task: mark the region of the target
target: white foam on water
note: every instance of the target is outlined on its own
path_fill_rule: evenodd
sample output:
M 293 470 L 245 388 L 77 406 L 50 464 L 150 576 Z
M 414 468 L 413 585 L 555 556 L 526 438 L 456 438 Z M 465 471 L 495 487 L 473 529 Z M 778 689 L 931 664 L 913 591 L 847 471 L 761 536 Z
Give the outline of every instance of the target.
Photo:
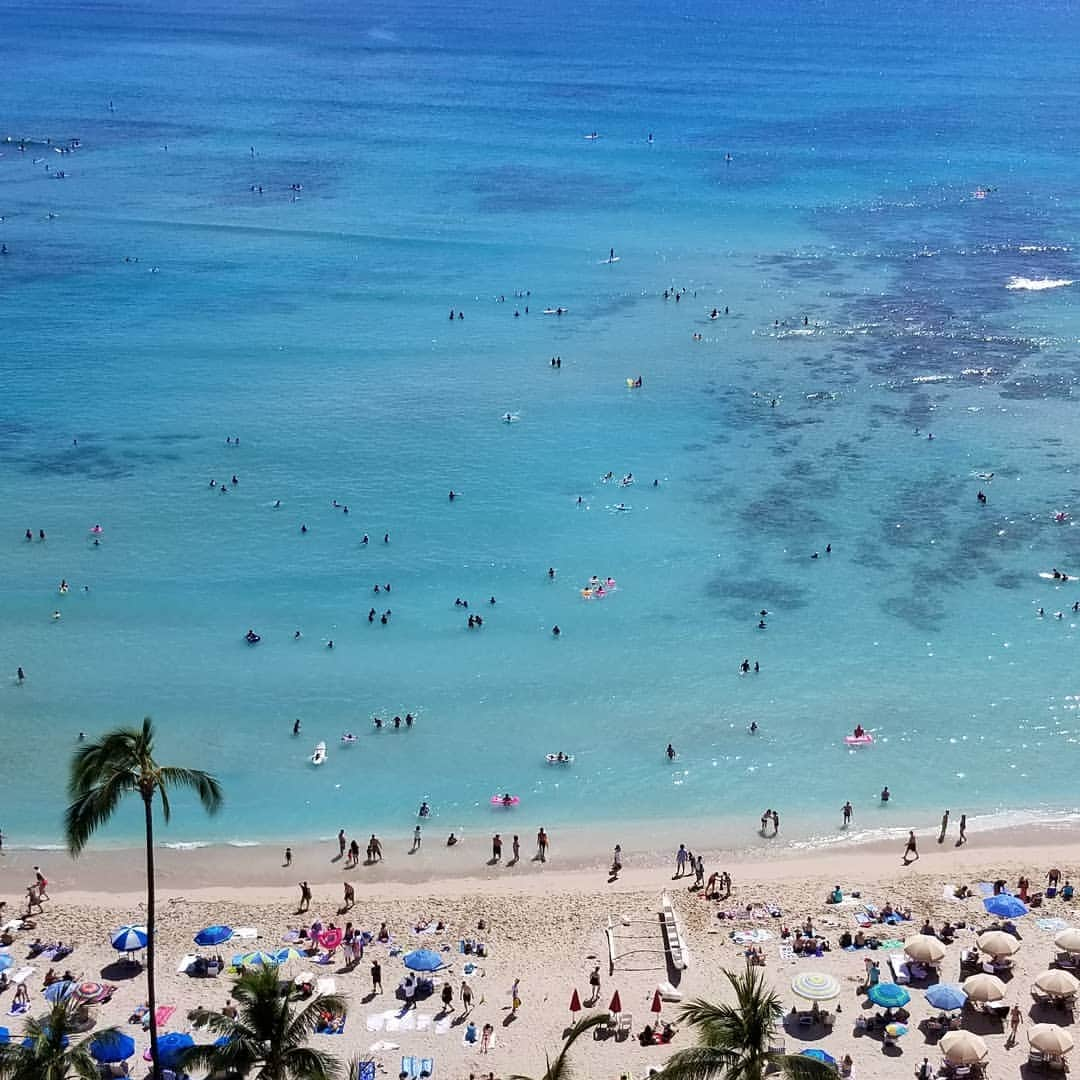
M 1048 278 L 1034 279 L 1014 275 L 1008 279 L 1005 287 L 1010 290 L 1041 291 L 1074 285 L 1074 279 L 1052 279 Z

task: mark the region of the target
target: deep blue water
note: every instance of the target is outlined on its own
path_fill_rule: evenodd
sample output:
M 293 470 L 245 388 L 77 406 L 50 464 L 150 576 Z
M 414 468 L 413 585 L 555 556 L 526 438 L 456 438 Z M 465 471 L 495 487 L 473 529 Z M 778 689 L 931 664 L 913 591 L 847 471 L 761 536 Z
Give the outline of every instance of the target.
M 766 805 L 781 807 L 792 836 L 824 835 L 848 797 L 863 828 L 933 820 L 945 804 L 968 813 L 1073 811 L 1079 585 L 1040 579 L 1052 566 L 1080 575 L 1076 462 L 1077 286 L 1009 290 L 1009 281 L 1079 281 L 1077 19 L 1064 4 L 733 4 L 713 16 L 653 2 L 597 12 L 561 2 L 525 13 L 490 4 L 349 6 L 343 4 L 0 4 L 7 60 L 0 67 L 0 241 L 0 387 L 0 723 L 5 742 L 0 822 L 11 843 L 56 839 L 67 754 L 78 734 L 155 716 L 163 757 L 215 769 L 227 787 L 228 811 L 213 823 L 183 814 L 170 839 L 302 837 L 369 828 L 406 830 L 423 796 L 444 826 L 486 829 L 494 790 L 521 794 L 520 825 L 714 818 L 718 843 L 738 842 Z M 850 754 L 841 739 L 859 721 L 877 732 L 876 746 Z M 578 592 L 592 574 L 617 578 L 617 593 L 587 602 Z M 417 714 L 411 732 L 372 731 L 371 715 Z M 305 761 L 318 738 L 331 748 L 323 769 Z M 543 764 L 559 748 L 577 757 L 569 770 Z M 895 792 L 887 815 L 872 804 L 884 782 Z M 470 633 L 458 596 L 486 621 Z M 739 677 L 744 656 L 763 671 Z

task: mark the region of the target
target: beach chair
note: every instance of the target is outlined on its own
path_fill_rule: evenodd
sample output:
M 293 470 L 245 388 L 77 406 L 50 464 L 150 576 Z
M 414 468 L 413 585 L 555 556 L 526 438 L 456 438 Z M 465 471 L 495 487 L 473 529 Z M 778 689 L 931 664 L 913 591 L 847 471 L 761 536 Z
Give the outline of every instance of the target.
M 1045 1066 L 1046 1060 L 1042 1052 L 1034 1049 L 1029 1049 L 1028 1058 L 1028 1065 L 1034 1067 L 1041 1069 Z
M 629 1037 L 632 1031 L 633 1025 L 633 1019 L 632 1014 L 627 1013 L 623 1013 L 619 1016 L 615 1034 L 617 1039 L 625 1039 Z
M 419 1077 L 425 1080 L 433 1076 L 434 1066 L 434 1062 L 432 1058 L 421 1058 L 419 1065 Z
M 906 955 L 901 951 L 888 954 L 888 963 L 893 975 L 894 981 L 898 984 L 909 984 L 911 980 L 910 977 L 910 969 L 908 968 Z

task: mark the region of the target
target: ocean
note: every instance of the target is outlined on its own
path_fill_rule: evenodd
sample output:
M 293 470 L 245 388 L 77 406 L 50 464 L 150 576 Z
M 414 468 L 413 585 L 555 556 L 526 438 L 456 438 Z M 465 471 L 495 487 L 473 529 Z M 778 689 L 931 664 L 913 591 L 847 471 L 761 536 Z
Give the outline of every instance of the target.
M 431 830 L 594 828 L 604 847 L 636 824 L 708 820 L 719 848 L 751 843 L 764 807 L 782 811 L 785 837 L 799 844 L 834 840 L 846 799 L 862 832 L 930 824 L 945 809 L 1004 820 L 1075 814 L 1080 579 L 1080 550 L 1077 442 L 1080 102 L 1072 59 L 1080 31 L 1066 4 L 867 5 L 848 0 L 727 5 L 715 11 L 662 3 L 510 9 L 484 1 L 366 7 L 317 0 L 238 5 L 0 1 L 6 32 L 0 160 L 0 386 L 0 728 L 4 737 L 0 822 L 10 846 L 58 842 L 68 758 L 79 737 L 154 716 L 161 759 L 216 772 L 228 807 L 210 821 L 181 799 L 165 842 L 264 841 L 411 829 L 421 800 L 432 804 Z M 103 843 L 132 843 L 140 825 L 133 807 L 103 833 Z M 617 583 L 602 599 L 581 595 L 593 574 Z M 842 740 L 861 723 L 876 743 L 852 750 Z M 521 798 L 511 812 L 489 804 L 502 791 Z M 372 727 L 410 711 L 413 728 Z M 323 767 L 308 763 L 316 741 L 329 746 Z

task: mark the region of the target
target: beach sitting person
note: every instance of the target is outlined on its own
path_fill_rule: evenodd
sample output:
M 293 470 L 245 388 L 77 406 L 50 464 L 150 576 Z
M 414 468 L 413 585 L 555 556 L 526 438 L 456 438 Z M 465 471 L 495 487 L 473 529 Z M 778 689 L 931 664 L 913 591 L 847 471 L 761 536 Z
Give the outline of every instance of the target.
M 473 1021 L 469 1021 L 464 1034 L 464 1042 L 471 1044 L 476 1044 L 478 1037 L 478 1033 L 476 1025 Z
M 74 945 L 65 945 L 61 942 L 58 941 L 55 948 L 53 958 L 58 961 L 63 959 L 70 955 L 74 950 Z
M 677 1033 L 677 1029 L 672 1024 L 665 1022 L 662 1030 L 659 1035 L 659 1041 L 663 1043 L 670 1043 Z
M 390 941 L 390 936 L 386 922 L 382 922 L 377 935 L 377 940 L 381 943 L 386 943 Z
M 972 896 L 971 890 L 966 884 L 962 884 L 955 889 L 953 893 L 954 897 L 958 899 L 966 899 Z
M 835 885 L 832 891 L 826 899 L 826 904 L 838 904 L 842 902 L 843 898 L 843 893 L 839 885 Z
M 867 942 L 865 935 L 861 929 L 856 931 L 852 941 L 855 948 L 861 948 L 865 946 Z
M 1067 879 L 1061 891 L 1061 898 L 1066 901 L 1071 901 L 1074 894 L 1074 888 Z
M 42 942 L 40 938 L 36 938 L 30 945 L 28 949 L 27 959 L 31 959 L 36 957 L 51 946 Z
M 45 974 L 43 980 L 43 987 L 48 987 L 60 981 L 60 976 L 56 973 L 54 968 L 50 967 Z
M 929 919 L 927 919 L 924 923 L 919 933 L 925 936 L 936 937 L 936 931 Z
M 638 1036 L 639 1043 L 643 1046 L 649 1046 L 654 1044 L 654 1029 L 650 1024 L 646 1024 Z
M 955 929 L 950 921 L 946 920 L 937 935 L 943 943 L 950 943 L 954 940 L 955 934 Z

